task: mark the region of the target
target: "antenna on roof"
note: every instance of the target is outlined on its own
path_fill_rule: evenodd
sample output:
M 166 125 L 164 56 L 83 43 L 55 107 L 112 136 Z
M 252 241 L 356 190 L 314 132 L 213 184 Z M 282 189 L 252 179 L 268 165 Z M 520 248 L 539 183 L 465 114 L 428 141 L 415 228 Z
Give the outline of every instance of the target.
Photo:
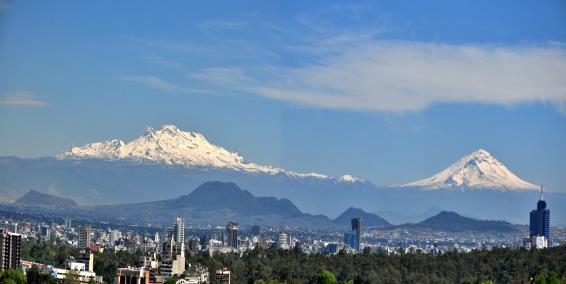
M 543 193 L 543 185 L 541 185 L 540 188 L 540 200 L 543 201 L 544 200 Z

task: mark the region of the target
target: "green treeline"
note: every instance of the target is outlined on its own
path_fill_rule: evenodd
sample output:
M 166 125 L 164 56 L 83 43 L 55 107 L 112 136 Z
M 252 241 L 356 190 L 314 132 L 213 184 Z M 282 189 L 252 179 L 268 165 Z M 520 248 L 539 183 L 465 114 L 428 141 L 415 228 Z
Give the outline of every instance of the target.
M 437 256 L 425 254 L 413 254 L 391 255 L 366 253 L 358 254 L 339 254 L 330 256 L 305 254 L 299 251 L 270 249 L 249 251 L 241 257 L 237 254 L 219 254 L 211 258 L 202 255 L 190 256 L 189 261 L 200 262 L 213 269 L 225 266 L 231 270 L 234 283 L 254 283 L 253 280 L 263 280 L 265 284 L 270 280 L 292 283 L 336 283 L 320 281 L 322 271 L 328 271 L 333 275 L 338 283 L 350 282 L 355 283 L 480 283 L 491 281 L 498 283 L 534 283 L 566 283 L 566 245 L 554 248 L 539 250 L 513 249 L 500 249 L 477 251 L 466 253 L 451 252 Z M 546 282 L 540 282 L 543 277 Z
M 451 252 L 436 256 L 425 254 L 410 254 L 390 255 L 365 252 L 360 254 L 349 254 L 341 253 L 329 256 L 303 253 L 297 250 L 280 250 L 274 249 L 248 251 L 241 255 L 236 253 L 216 254 L 212 257 L 205 253 L 187 255 L 187 263 L 199 263 L 209 268 L 212 277 L 216 269 L 227 267 L 231 270 L 233 283 L 491 283 L 560 283 L 566 283 L 566 245 L 549 249 L 535 250 L 498 248 L 489 251 L 485 250 L 466 253 Z M 52 245 L 30 241 L 24 243 L 22 248 L 23 258 L 52 264 L 64 268 L 65 260 L 79 251 L 64 244 Z M 107 251 L 95 253 L 94 271 L 107 281 L 112 284 L 116 268 L 130 265 L 135 266 L 141 253 L 121 252 Z

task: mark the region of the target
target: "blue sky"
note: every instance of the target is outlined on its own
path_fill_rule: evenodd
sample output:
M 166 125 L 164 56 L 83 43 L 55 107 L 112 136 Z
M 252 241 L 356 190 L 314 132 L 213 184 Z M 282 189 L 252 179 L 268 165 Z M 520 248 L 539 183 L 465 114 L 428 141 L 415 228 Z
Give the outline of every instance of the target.
M 248 160 L 295 170 L 339 175 L 347 173 L 366 178 L 378 185 L 409 182 L 435 173 L 464 155 L 479 148 L 486 148 L 518 175 L 534 183 L 543 183 L 552 191 L 566 191 L 566 6 L 562 1 L 209 1 L 205 5 L 182 1 L 157 2 L 111 1 L 0 1 L 0 155 L 31 157 L 54 155 L 69 147 L 116 137 L 129 140 L 142 134 L 146 127 L 172 123 L 183 129 L 201 132 L 214 143 L 242 153 Z

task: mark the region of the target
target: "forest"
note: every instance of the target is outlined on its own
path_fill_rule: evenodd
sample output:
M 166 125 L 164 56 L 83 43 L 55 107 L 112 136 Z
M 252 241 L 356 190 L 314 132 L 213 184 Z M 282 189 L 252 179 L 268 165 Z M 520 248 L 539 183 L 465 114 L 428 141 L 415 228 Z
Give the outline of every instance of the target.
M 298 250 L 282 250 L 271 248 L 266 250 L 256 249 L 239 254 L 235 253 L 209 255 L 208 253 L 187 254 L 186 263 L 198 263 L 208 267 L 212 276 L 215 270 L 224 267 L 231 269 L 232 283 L 554 283 L 566 283 L 566 245 L 545 249 L 522 249 L 500 248 L 489 250 L 476 250 L 469 253 L 448 252 L 441 255 L 417 254 L 397 254 L 393 255 L 370 253 L 368 249 L 359 254 L 349 254 L 342 252 L 334 255 L 306 254 Z M 33 241 L 25 241 L 22 248 L 22 258 L 64 267 L 66 260 L 78 252 L 76 248 L 61 244 L 57 245 Z M 94 271 L 103 276 L 105 281 L 112 284 L 116 268 L 130 265 L 135 266 L 139 256 L 144 254 L 140 251 L 134 252 L 104 250 L 95 254 Z M 214 283 L 213 276 L 210 281 Z

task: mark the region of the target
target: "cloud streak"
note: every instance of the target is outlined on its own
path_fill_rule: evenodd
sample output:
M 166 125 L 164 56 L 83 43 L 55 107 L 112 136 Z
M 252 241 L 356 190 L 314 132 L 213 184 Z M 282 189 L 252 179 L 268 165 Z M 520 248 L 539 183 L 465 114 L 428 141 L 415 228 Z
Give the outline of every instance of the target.
M 419 111 L 438 103 L 481 103 L 503 105 L 538 102 L 554 104 L 561 110 L 565 110 L 566 98 L 566 50 L 560 45 L 540 47 L 514 47 L 483 45 L 459 45 L 398 41 L 381 42 L 373 41 L 327 56 L 312 64 L 295 67 L 271 67 L 268 72 L 257 72 L 249 71 L 227 72 L 225 68 L 219 73 L 224 79 L 208 80 L 211 85 L 236 88 L 241 91 L 278 100 L 316 107 L 369 111 L 396 112 Z M 235 81 L 247 82 L 235 87 Z
M 128 76 L 120 77 L 119 79 L 126 81 L 135 83 L 143 86 L 152 88 L 167 93 L 190 93 L 211 94 L 211 90 L 207 90 L 192 88 L 181 85 L 167 81 L 159 77 L 150 75 L 136 75 L 134 76 Z
M 166 92 L 173 93 L 177 93 L 182 91 L 181 87 L 175 84 L 166 81 L 160 78 L 155 76 L 145 75 L 140 75 L 138 76 L 128 76 L 120 78 L 126 81 L 138 83 L 145 86 L 160 90 Z
M 49 104 L 36 96 L 28 92 L 12 92 L 14 93 L 9 93 L 2 97 L 0 97 L 0 105 L 14 107 L 21 107 L 36 108 L 49 106 Z

